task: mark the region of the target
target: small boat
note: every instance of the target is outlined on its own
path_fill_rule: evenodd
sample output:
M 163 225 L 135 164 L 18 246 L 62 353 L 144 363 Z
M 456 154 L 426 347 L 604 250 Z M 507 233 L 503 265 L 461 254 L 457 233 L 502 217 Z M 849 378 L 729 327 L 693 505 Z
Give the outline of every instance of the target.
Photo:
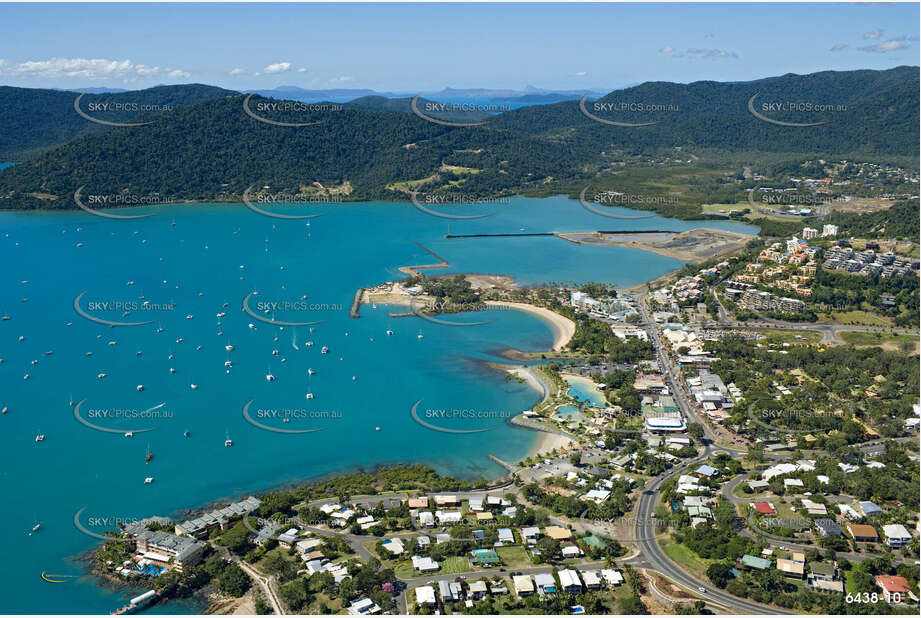
M 308 392 L 305 396 L 306 399 L 310 400 L 314 399 L 314 395 L 312 393 Z
M 225 345 L 225 350 L 229 352 L 232 351 L 233 351 L 234 347 L 233 346 L 228 344 L 229 345 Z
M 41 526 L 41 524 L 40 523 L 36 523 L 32 528 L 32 532 L 34 533 L 39 531 Z
M 192 390 L 196 390 L 198 387 L 198 385 L 194 383 L 193 383 L 189 385 Z
M 389 336 L 391 336 L 395 333 L 391 330 L 389 328 L 386 332 L 386 334 Z
M 424 338 L 423 333 L 422 335 L 421 330 L 417 336 L 417 338 L 421 340 L 422 339 Z
M 147 448 L 145 459 L 145 463 L 149 463 L 152 459 L 153 457 L 152 453 L 150 450 L 149 442 Z
M 169 368 L 169 372 L 172 374 L 176 373 L 176 372 L 175 368 Z
M 311 368 L 308 368 L 308 375 L 312 375 L 316 374 L 316 371 Z
M 9 315 L 6 315 L 2 316 L 2 321 L 8 321 L 11 319 Z
M 23 336 L 19 336 L 18 340 L 19 342 L 23 342 L 25 339 L 25 337 Z
M 327 354 L 329 352 L 329 348 L 327 346 L 323 346 L 321 349 L 321 353 L 323 354 Z
M 133 431 L 127 431 L 126 433 L 125 431 L 124 437 L 129 438 L 134 436 L 134 435 Z
M 230 360 L 226 360 L 228 361 L 225 361 L 224 366 L 230 368 L 228 367 L 232 367 L 232 363 Z
M 140 392 L 144 391 L 144 385 L 140 384 L 138 384 L 136 388 L 137 391 Z
M 233 442 L 230 437 L 229 434 L 229 430 L 226 435 L 226 438 L 224 442 L 224 446 L 227 447 L 231 447 L 233 446 Z
M 277 349 L 273 349 L 272 351 L 272 355 L 274 356 L 278 356 L 279 354 L 279 350 Z
M 5 415 L 8 411 L 8 407 L 4 406 L 0 412 L 1 413 Z
M 188 438 L 191 436 L 191 432 L 190 431 L 186 429 L 183 433 L 183 437 Z
M 314 342 L 311 341 L 307 341 L 305 345 L 308 347 L 310 347 L 314 346 Z
M 376 426 L 375 429 L 375 431 L 379 431 L 382 429 L 378 426 Z
M 144 479 L 144 483 L 147 484 L 152 484 L 154 481 L 154 477 L 147 477 Z
M 104 372 L 97 374 L 97 379 L 102 379 L 106 377 L 108 375 Z
M 44 441 L 45 437 L 44 434 L 38 433 L 36 436 L 34 441 L 36 442 L 40 442 Z
M 276 379 L 274 375 L 270 373 L 266 375 L 266 380 L 270 382 L 275 380 Z
M 23 378 L 25 380 L 29 380 L 30 378 L 30 374 L 26 373 Z
M 188 314 L 186 317 L 187 321 L 188 320 L 194 319 L 194 315 L 192 314 Z

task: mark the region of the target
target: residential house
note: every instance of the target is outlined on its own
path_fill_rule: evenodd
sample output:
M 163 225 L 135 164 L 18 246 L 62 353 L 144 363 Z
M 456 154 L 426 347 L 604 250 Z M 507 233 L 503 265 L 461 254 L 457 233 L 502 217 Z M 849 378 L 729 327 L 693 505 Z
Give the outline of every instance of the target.
M 832 519 L 824 518 L 813 521 L 822 536 L 827 537 L 839 537 L 843 535 L 843 532 L 839 525 Z
M 392 555 L 398 555 L 403 554 L 405 550 L 401 540 L 398 538 L 394 538 L 389 540 L 388 540 L 381 543 L 381 546 L 389 551 Z
M 420 605 L 436 606 L 437 602 L 434 588 L 431 586 L 422 586 L 415 589 L 416 602 Z
M 583 553 L 579 547 L 574 545 L 570 545 L 561 548 L 561 552 L 564 559 L 575 558 L 579 558 Z
M 534 580 L 538 593 L 542 596 L 555 594 L 557 591 L 557 583 L 552 573 L 539 573 L 534 575 Z
M 531 526 L 529 527 L 525 527 L 520 529 L 521 537 L 528 543 L 535 543 L 540 535 L 540 531 L 538 527 Z
M 485 597 L 489 592 L 488 586 L 486 580 L 477 580 L 469 583 L 468 588 L 469 597 L 473 600 L 479 600 Z
M 876 530 L 873 526 L 865 524 L 848 524 L 847 527 L 848 531 L 856 542 L 872 542 L 874 543 L 879 541 L 879 536 Z
M 601 588 L 601 579 L 597 571 L 581 571 L 581 576 L 586 588 L 592 590 L 596 590 Z
M 898 604 L 907 601 L 909 598 L 914 599 L 910 586 L 906 578 L 901 576 L 883 575 L 879 575 L 875 577 L 876 584 L 882 589 L 888 604 Z
M 534 594 L 535 590 L 534 582 L 530 575 L 518 575 L 513 577 L 513 583 L 516 594 L 520 597 L 528 596 Z
M 804 565 L 787 559 L 778 559 L 776 565 L 778 570 L 782 572 L 784 576 L 791 578 L 803 579 L 804 575 Z
M 562 590 L 572 593 L 582 593 L 582 583 L 577 572 L 571 569 L 566 569 L 558 572 L 558 576 L 560 581 L 560 586 Z
M 889 524 L 882 527 L 884 536 L 886 537 L 886 544 L 890 547 L 897 548 L 910 544 L 912 537 L 908 530 L 902 524 Z
M 470 561 L 472 565 L 479 566 L 488 566 L 500 564 L 500 558 L 496 551 L 484 549 L 475 549 L 470 552 Z
M 770 568 L 771 564 L 770 560 L 746 554 L 742 556 L 741 563 L 745 568 L 757 570 L 765 570 Z
M 420 572 L 425 573 L 437 571 L 439 568 L 439 563 L 433 560 L 429 557 L 412 556 L 412 562 L 414 569 Z
M 366 597 L 357 600 L 348 607 L 348 613 L 351 615 L 373 615 L 378 614 L 382 611 L 380 607 L 370 599 Z
M 807 586 L 822 592 L 836 593 L 841 594 L 844 590 L 844 583 L 838 579 L 836 568 L 834 564 L 822 563 L 814 563 L 810 565 L 810 572 L 807 578 Z
M 602 569 L 601 574 L 602 578 L 610 585 L 614 586 L 621 585 L 624 581 L 623 575 L 620 571 L 612 569 Z

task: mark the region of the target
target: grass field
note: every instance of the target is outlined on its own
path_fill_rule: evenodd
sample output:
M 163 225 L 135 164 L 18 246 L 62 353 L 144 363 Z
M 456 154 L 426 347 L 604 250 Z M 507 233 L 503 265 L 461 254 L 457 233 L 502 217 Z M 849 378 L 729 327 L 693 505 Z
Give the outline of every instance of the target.
M 520 546 L 499 547 L 496 550 L 504 566 L 511 568 L 524 568 L 533 566 L 533 565 L 524 547 Z
M 440 564 L 440 568 L 439 573 L 460 573 L 471 570 L 468 559 L 462 556 L 452 556 L 444 559 Z
M 694 552 L 688 548 L 675 542 L 669 538 L 665 538 L 660 541 L 660 545 L 665 553 L 675 562 L 699 578 L 706 578 L 706 571 L 710 564 L 717 562 L 716 560 L 706 559 L 700 557 Z
M 839 336 L 850 345 L 861 346 L 874 346 L 893 351 L 902 351 L 908 353 L 917 353 L 919 340 L 917 336 L 898 334 L 874 333 L 869 333 L 857 331 L 846 331 L 840 333 Z
M 881 326 L 892 326 L 892 319 L 869 312 L 860 310 L 854 310 L 845 312 L 832 312 L 830 320 L 821 314 L 818 321 L 821 323 L 850 324 L 858 325 Z

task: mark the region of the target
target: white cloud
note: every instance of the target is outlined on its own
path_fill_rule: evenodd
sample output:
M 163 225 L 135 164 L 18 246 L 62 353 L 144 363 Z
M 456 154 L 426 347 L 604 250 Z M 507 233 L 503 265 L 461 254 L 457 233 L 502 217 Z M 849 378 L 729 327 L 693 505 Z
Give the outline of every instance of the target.
M 877 29 L 864 33 L 863 37 L 864 39 L 873 40 L 879 39 L 881 37 L 882 31 Z
M 848 48 L 848 45 L 844 43 L 837 43 L 831 47 L 830 51 L 840 51 L 845 49 Z
M 24 77 L 100 79 L 120 79 L 131 81 L 140 78 L 160 76 L 169 77 L 190 77 L 190 73 L 180 70 L 133 63 L 129 60 L 121 60 L 73 58 L 52 58 L 48 60 L 31 60 L 16 64 L 0 63 L 3 74 Z
M 693 48 L 687 50 L 687 54 L 692 55 L 696 55 L 704 58 L 713 59 L 733 58 L 734 59 L 739 57 L 735 52 L 728 52 L 723 50 L 707 48 Z
M 659 50 L 660 53 L 664 53 L 669 54 L 674 52 L 675 50 L 672 46 L 668 45 L 665 46 Z
M 349 76 L 342 75 L 331 80 L 332 82 L 337 83 L 345 82 L 353 80 L 353 78 Z
M 581 71 L 574 74 L 577 76 L 582 77 L 583 77 L 587 75 L 587 72 L 585 71 Z
M 264 72 L 268 74 L 276 74 L 286 72 L 290 70 L 292 66 L 290 62 L 280 62 L 272 64 L 265 67 Z
M 297 68 L 297 72 L 302 73 L 306 72 L 308 70 L 305 68 L 299 68 L 298 70 Z
M 885 53 L 907 48 L 907 44 L 900 40 L 888 40 L 868 46 L 857 48 L 862 51 L 873 53 Z
M 229 71 L 229 74 L 233 76 L 241 75 L 245 73 L 245 70 L 241 68 L 234 68 Z

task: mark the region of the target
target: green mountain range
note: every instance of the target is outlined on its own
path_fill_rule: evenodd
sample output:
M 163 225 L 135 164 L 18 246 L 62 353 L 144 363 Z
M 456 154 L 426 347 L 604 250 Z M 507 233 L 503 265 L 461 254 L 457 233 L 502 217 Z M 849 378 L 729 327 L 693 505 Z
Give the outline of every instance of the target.
M 0 173 L 0 208 L 74 208 L 73 193 L 79 186 L 92 193 L 127 192 L 189 200 L 237 199 L 248 186 L 269 186 L 273 192 L 299 193 L 314 185 L 342 187 L 352 199 L 405 199 L 408 190 L 451 191 L 479 195 L 572 188 L 614 173 L 629 158 L 667 155 L 677 160 L 694 157 L 694 152 L 719 151 L 750 161 L 755 153 L 860 157 L 901 156 L 917 162 L 919 133 L 919 68 L 901 67 L 884 71 L 825 72 L 802 76 L 789 75 L 750 82 L 647 83 L 584 102 L 586 112 L 604 120 L 645 126 L 612 126 L 584 114 L 577 100 L 531 106 L 486 117 L 479 111 L 469 116 L 478 126 L 453 126 L 427 121 L 408 109 L 409 101 L 370 97 L 342 106 L 308 106 L 202 86 L 165 87 L 142 92 L 176 102 L 171 110 L 130 118 L 146 126 L 96 128 L 73 112 L 73 93 L 0 89 L 9 98 L 13 90 L 21 112 L 42 116 L 27 97 L 71 105 L 70 115 L 52 114 L 30 132 L 26 118 L 2 120 L 5 152 L 47 150 Z M 824 123 L 817 126 L 781 126 L 756 117 L 748 107 L 754 95 L 753 109 L 767 118 L 788 123 Z M 789 104 L 833 106 L 821 111 L 788 111 Z M 427 115 L 456 122 L 461 118 L 457 112 Z M 97 97 L 140 97 L 131 92 Z

